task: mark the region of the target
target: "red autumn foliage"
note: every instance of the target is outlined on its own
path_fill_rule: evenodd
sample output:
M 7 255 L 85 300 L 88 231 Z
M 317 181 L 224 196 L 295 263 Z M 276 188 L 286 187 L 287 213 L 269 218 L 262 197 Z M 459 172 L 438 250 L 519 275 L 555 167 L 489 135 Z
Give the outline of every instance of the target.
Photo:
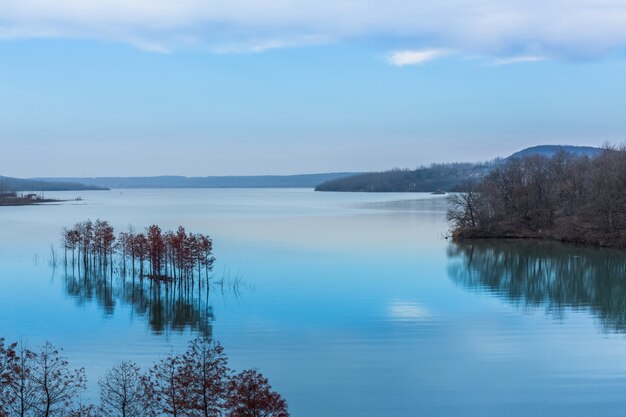
M 157 363 L 146 373 L 142 373 L 139 367 L 131 362 L 120 362 L 99 380 L 101 403 L 99 407 L 92 405 L 76 404 L 76 398 L 85 388 L 85 375 L 83 369 L 72 369 L 61 355 L 61 350 L 46 342 L 38 352 L 33 352 L 15 344 L 6 345 L 0 337 L 0 417 L 107 417 L 111 416 L 132 417 L 159 417 L 163 416 L 188 417 L 289 417 L 286 401 L 277 393 L 273 391 L 267 379 L 255 370 L 249 370 L 233 375 L 228 367 L 227 359 L 220 344 L 207 338 L 200 337 L 190 341 L 187 351 L 180 355 L 170 355 Z
M 227 417 L 288 417 L 289 415 L 286 401 L 280 395 L 272 390 L 268 380 L 255 370 L 246 370 L 231 378 L 229 385 L 228 399 L 226 403 Z
M 131 225 L 128 232 L 122 232 L 116 237 L 113 229 L 108 222 L 98 219 L 95 223 L 88 221 L 77 223 L 72 229 L 64 229 L 62 242 L 65 253 L 65 262 L 68 263 L 68 252 L 71 252 L 71 262 L 73 267 L 82 267 L 87 271 L 106 272 L 107 266 L 113 274 L 114 254 L 119 254 L 120 270 L 126 275 L 128 261 L 130 261 L 130 270 L 133 275 L 137 272 L 144 277 L 144 268 L 148 263 L 149 277 L 168 280 L 192 281 L 196 278 L 200 279 L 203 272 L 207 280 L 215 259 L 212 253 L 212 240 L 207 235 L 189 233 L 180 225 L 175 232 L 169 231 L 163 233 L 160 227 L 156 225 L 149 226 L 144 233 L 135 233 Z

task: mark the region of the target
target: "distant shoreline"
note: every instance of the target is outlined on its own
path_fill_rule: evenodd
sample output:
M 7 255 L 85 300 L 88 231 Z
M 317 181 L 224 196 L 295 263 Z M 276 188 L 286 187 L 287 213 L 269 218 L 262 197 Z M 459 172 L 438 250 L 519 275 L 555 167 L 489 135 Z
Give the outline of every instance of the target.
M 25 198 L 0 198 L 0 207 L 9 207 L 22 206 L 37 205 L 51 203 L 55 203 L 68 201 L 70 200 L 46 199 L 37 199 L 35 200 L 23 197 Z

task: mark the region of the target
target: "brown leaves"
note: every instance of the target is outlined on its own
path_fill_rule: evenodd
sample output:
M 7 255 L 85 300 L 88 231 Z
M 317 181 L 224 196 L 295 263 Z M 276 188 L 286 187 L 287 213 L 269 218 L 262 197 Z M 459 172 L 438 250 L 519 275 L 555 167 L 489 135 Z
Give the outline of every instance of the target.
M 85 388 L 86 381 L 84 370 L 71 368 L 59 349 L 47 342 L 36 353 L 13 344 L 8 346 L 0 338 L 0 417 L 6 417 L 10 415 L 45 417 L 61 416 L 76 417 L 116 416 L 127 417 L 183 416 L 188 417 L 288 417 L 287 403 L 279 394 L 273 391 L 267 379 L 255 370 L 249 370 L 233 375 L 228 367 L 228 360 L 221 345 L 207 338 L 199 337 L 189 342 L 188 349 L 181 355 L 170 355 L 159 361 L 144 374 L 134 362 L 124 361 L 119 363 L 100 379 L 101 406 L 97 408 L 92 405 L 75 405 L 76 398 Z
M 277 393 L 272 390 L 267 379 L 255 370 L 245 370 L 232 378 L 229 384 L 228 400 L 226 404 L 227 414 L 228 417 L 289 417 L 286 401 Z

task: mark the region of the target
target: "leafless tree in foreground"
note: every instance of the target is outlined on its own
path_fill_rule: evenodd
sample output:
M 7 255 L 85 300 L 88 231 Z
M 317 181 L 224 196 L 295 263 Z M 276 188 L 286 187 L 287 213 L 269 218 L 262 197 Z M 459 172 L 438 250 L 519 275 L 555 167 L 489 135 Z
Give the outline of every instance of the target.
M 113 367 L 99 382 L 101 402 L 101 408 L 103 415 L 111 417 L 140 417 L 146 415 L 145 408 L 145 390 L 140 368 L 135 363 L 128 361 L 122 361 Z

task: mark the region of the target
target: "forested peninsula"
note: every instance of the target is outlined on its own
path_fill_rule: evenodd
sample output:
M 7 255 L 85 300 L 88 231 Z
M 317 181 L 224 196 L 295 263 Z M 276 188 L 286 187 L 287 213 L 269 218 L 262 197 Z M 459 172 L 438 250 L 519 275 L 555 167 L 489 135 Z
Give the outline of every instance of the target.
M 371 192 L 450 192 L 459 191 L 461 183 L 468 179 L 480 179 L 497 167 L 511 160 L 536 155 L 551 157 L 560 152 L 567 152 L 575 156 L 586 156 L 593 157 L 600 153 L 602 149 L 585 146 L 555 145 L 540 145 L 521 150 L 507 157 L 479 163 L 464 162 L 458 163 L 442 163 L 419 167 L 415 169 L 395 169 L 379 172 L 362 173 L 326 181 L 316 186 L 315 191 Z
M 464 181 L 460 186 L 460 192 L 450 197 L 450 206 L 447 216 L 452 226 L 452 234 L 455 239 L 480 238 L 529 238 L 548 239 L 622 249 L 626 248 L 626 146 L 604 148 L 596 156 L 578 155 L 561 151 L 550 157 L 534 155 L 510 159 L 495 168 L 481 179 Z

